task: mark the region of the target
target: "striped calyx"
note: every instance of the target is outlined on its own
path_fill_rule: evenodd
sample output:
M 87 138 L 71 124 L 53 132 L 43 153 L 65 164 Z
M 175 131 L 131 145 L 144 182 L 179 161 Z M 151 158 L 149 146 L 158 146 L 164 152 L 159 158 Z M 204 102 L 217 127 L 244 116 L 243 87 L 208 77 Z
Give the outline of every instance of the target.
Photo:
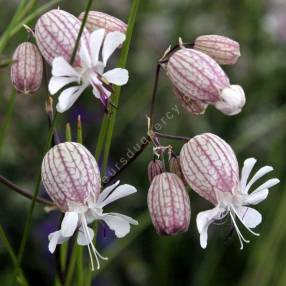
M 211 133 L 203 133 L 205 134 L 198 135 L 189 140 L 182 148 L 180 154 L 181 167 L 185 178 L 191 188 L 201 196 L 216 205 L 220 201 L 223 196 L 227 196 L 236 193 L 239 183 L 239 172 L 237 159 L 231 147 L 221 138 Z
M 29 42 L 24 42 L 18 46 L 13 55 L 13 63 L 11 67 L 11 80 L 13 85 L 18 92 L 25 94 L 32 94 L 36 92 L 40 88 L 42 80 L 43 74 L 43 63 L 41 55 L 37 47 L 33 44 Z
M 170 57 L 166 67 L 167 75 L 171 81 L 176 91 L 175 92 L 187 110 L 196 114 L 200 114 L 204 112 L 208 104 L 214 105 L 220 111 L 227 115 L 234 115 L 240 112 L 245 103 L 245 97 L 242 87 L 235 85 L 230 85 L 229 79 L 216 61 L 207 55 L 199 51 L 183 47 L 177 51 Z
M 174 86 L 173 91 L 175 95 L 179 100 L 182 106 L 189 112 L 195 115 L 197 115 L 204 114 L 208 104 L 205 103 L 201 101 L 195 100 L 189 95 L 191 94 L 187 94 L 180 91 L 176 88 Z
M 43 56 L 48 63 L 52 64 L 54 58 L 59 57 L 63 57 L 68 63 L 71 59 L 72 54 L 75 47 L 76 40 L 81 26 L 81 21 L 71 14 L 65 11 L 57 9 L 54 9 L 42 15 L 38 20 L 36 24 L 35 31 L 35 35 L 37 44 Z M 87 29 L 84 28 L 81 38 L 80 46 L 82 44 L 87 45 L 89 37 L 89 33 Z M 81 66 L 81 60 L 79 55 L 80 45 L 74 62 L 74 66 Z
M 103 28 L 104 29 L 108 32 L 112 32 L 117 31 L 122 33 L 125 34 L 127 30 L 127 24 L 115 17 L 105 13 L 97 11 L 89 11 L 86 23 L 86 28 L 91 32 L 92 32 L 97 29 Z M 82 12 L 79 16 L 78 18 L 82 21 L 84 17 L 85 12 Z
M 185 186 L 188 186 L 188 183 L 187 183 L 185 178 L 182 172 L 180 160 L 179 156 L 172 156 L 169 160 L 169 164 L 170 172 L 176 174 L 183 182 Z
M 63 211 L 73 211 L 74 206 L 86 207 L 88 203 L 95 203 L 100 193 L 101 185 L 100 172 L 96 161 L 90 152 L 81 144 L 73 142 L 65 142 L 57 145 L 50 149 L 43 159 L 42 166 L 42 181 L 48 194 L 59 208 Z
M 153 183 L 152 182 L 154 178 L 154 177 L 164 172 L 164 166 L 162 161 L 160 160 L 155 160 L 157 159 L 150 161 L 147 168 L 148 172 L 148 177 L 149 183 Z
M 240 47 L 239 43 L 229 38 L 223 36 L 217 35 L 203 35 L 198 37 L 195 41 L 194 45 L 194 49 L 202 52 L 208 55 L 214 59 L 218 63 L 222 65 L 230 65 L 235 64 L 240 56 Z
M 189 197 L 187 193 L 183 182 L 176 174 L 164 172 L 154 178 L 149 188 L 147 202 L 152 222 L 158 234 L 165 235 L 173 235 L 187 231 L 189 227 L 191 213 Z

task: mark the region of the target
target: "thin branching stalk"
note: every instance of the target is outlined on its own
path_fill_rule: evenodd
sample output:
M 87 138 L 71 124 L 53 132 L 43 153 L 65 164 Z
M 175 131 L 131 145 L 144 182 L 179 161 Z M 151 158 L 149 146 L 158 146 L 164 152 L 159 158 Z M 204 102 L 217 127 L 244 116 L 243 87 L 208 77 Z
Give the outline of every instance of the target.
M 0 175 L 0 183 L 8 187 L 9 189 L 14 191 L 26 198 L 31 199 L 33 198 L 33 195 L 28 192 L 24 190 L 14 183 L 6 178 L 4 176 Z M 53 207 L 54 205 L 52 202 L 43 198 L 38 198 L 40 197 L 36 198 L 36 202 L 37 202 L 46 206 L 50 206 Z
M 0 238 L 3 244 L 7 250 L 15 267 L 16 271 L 18 277 L 17 278 L 18 283 L 23 286 L 28 286 L 29 284 L 26 279 L 22 270 L 18 262 L 16 255 L 13 250 L 12 246 L 11 246 L 9 241 L 1 224 L 0 226 Z
M 154 132 L 154 135 L 160 138 L 162 138 L 174 140 L 185 141 L 189 141 L 191 138 L 190 137 L 180 136 L 169 134 L 164 133 Z

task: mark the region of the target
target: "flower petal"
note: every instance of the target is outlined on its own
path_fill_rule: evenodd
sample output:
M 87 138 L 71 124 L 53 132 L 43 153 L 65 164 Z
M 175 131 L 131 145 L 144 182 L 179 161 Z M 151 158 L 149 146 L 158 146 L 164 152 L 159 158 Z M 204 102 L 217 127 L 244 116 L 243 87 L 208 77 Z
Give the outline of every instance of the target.
M 112 191 L 119 185 L 120 181 L 118 180 L 117 182 L 105 188 L 99 195 L 97 202 L 97 204 L 101 204 Z
M 240 180 L 241 189 L 243 193 L 248 193 L 244 191 L 246 191 L 246 187 L 247 181 L 252 170 L 254 166 L 257 161 L 255 158 L 249 158 L 245 160 L 244 163 L 241 174 L 241 182 Z
M 253 192 L 247 196 L 246 201 L 245 199 L 244 204 L 249 205 L 255 205 L 266 199 L 269 193 L 269 191 L 268 189 L 264 189 L 262 190 Z
M 280 180 L 276 178 L 273 178 L 266 181 L 266 182 L 254 190 L 253 192 L 257 192 L 260 191 L 264 189 L 268 189 L 274 186 L 280 182 Z
M 262 215 L 256 210 L 252 208 L 241 206 L 243 207 L 236 208 L 236 210 L 238 214 L 242 220 L 246 227 L 250 228 L 254 228 L 262 222 Z
M 77 82 L 78 80 L 78 78 L 76 77 L 58 77 L 52 76 L 49 82 L 48 88 L 51 95 L 53 95 L 55 94 L 62 88 L 66 85 L 73 82 Z
M 114 84 L 120 86 L 124 85 L 128 82 L 129 76 L 128 71 L 125 69 L 119 68 L 115 68 L 103 74 L 103 76 L 109 83 Z
M 223 218 L 226 210 L 225 208 L 220 207 L 220 205 L 217 205 L 216 207 L 210 210 L 205 211 L 201 212 L 197 215 L 196 221 L 198 230 L 200 235 L 200 244 L 203 249 L 205 249 L 207 245 L 208 234 L 207 233 L 209 225 L 216 220 L 219 220 Z
M 78 245 L 85 246 L 91 243 L 94 237 L 94 231 L 89 227 L 87 228 L 89 232 L 90 241 L 85 235 L 84 230 L 83 232 L 83 227 L 80 227 L 78 232 L 77 241 Z
M 126 184 L 125 184 L 118 187 L 104 200 L 102 202 L 100 205 L 101 209 L 102 208 L 108 204 L 109 204 L 114 201 L 122 198 L 132 194 L 136 192 L 137 192 L 136 188 L 130 185 Z
M 105 67 L 109 58 L 115 50 L 117 48 L 124 42 L 126 37 L 125 36 L 124 34 L 117 31 L 113 31 L 115 32 L 111 32 L 106 35 L 105 40 L 103 46 L 102 53 L 103 63 Z
M 80 76 L 78 72 L 62 57 L 57 57 L 53 60 L 52 65 L 52 75 L 55 76 L 59 77 L 60 76 L 79 77 Z
M 260 168 L 255 174 L 251 180 L 250 180 L 246 186 L 245 192 L 247 193 L 252 185 L 259 179 L 268 173 L 272 171 L 273 171 L 273 167 L 269 166 L 265 166 L 261 168 Z
M 90 56 L 88 48 L 87 49 L 86 45 L 82 44 L 80 50 L 79 54 L 80 56 L 81 61 L 84 67 L 89 68 L 91 68 L 93 66 L 91 56 Z
M 49 243 L 48 248 L 51 253 L 54 253 L 55 250 L 57 245 L 60 244 L 61 244 L 69 239 L 68 237 L 65 237 L 61 235 L 61 231 L 56 231 L 54 232 L 49 234 L 48 239 L 49 239 Z
M 119 238 L 121 238 L 128 234 L 130 231 L 130 223 L 126 220 L 119 216 L 108 214 L 104 214 L 101 219 L 107 224 L 110 229 L 114 231 L 116 236 Z
M 139 224 L 138 221 L 133 219 L 132 217 L 128 216 L 118 213 L 114 212 L 110 212 L 109 214 L 114 215 L 120 217 L 125 220 L 129 222 L 129 223 L 133 225 L 137 225 Z
M 61 225 L 61 235 L 65 237 L 71 237 L 74 233 L 77 227 L 79 218 L 77 213 L 75 212 L 66 212 Z
M 69 109 L 74 103 L 87 86 L 80 85 L 82 86 L 78 86 L 70 87 L 64 90 L 60 95 L 58 99 L 57 110 L 58 112 L 62 113 Z
M 94 65 L 96 65 L 99 60 L 99 54 L 103 41 L 105 34 L 105 30 L 103 29 L 97 29 L 91 33 L 89 45 L 90 45 L 91 57 L 93 66 Z

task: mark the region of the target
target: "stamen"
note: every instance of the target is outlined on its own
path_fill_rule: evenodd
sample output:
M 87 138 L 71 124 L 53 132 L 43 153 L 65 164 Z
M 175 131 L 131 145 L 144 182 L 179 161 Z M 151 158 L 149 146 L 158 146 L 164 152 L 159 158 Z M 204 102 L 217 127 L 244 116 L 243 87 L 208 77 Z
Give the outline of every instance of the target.
M 231 206 L 231 208 L 240 221 L 248 231 L 252 234 L 256 236 L 260 236 L 260 234 L 253 231 L 247 226 L 245 224 L 243 221 L 243 220 L 239 215 L 233 206 Z M 245 211 L 245 213 L 244 216 L 246 213 Z
M 245 243 L 249 243 L 250 241 L 245 239 L 241 233 L 235 221 L 235 217 L 234 219 L 232 212 L 230 210 L 230 215 L 235 228 L 240 242 L 241 247 L 240 248 L 242 251 L 243 247 L 243 240 Z
M 100 268 L 100 265 L 99 258 L 103 260 L 108 260 L 108 258 L 107 257 L 103 257 L 96 249 L 93 243 L 92 242 L 88 228 L 85 216 L 83 214 L 81 218 L 83 228 L 84 230 L 85 235 L 87 239 L 90 243 L 87 245 L 89 250 L 90 257 L 92 266 L 92 271 L 94 271 L 93 261 L 92 256 L 92 254 L 90 250 L 90 245 L 91 247 L 97 263 L 97 270 L 101 269 Z

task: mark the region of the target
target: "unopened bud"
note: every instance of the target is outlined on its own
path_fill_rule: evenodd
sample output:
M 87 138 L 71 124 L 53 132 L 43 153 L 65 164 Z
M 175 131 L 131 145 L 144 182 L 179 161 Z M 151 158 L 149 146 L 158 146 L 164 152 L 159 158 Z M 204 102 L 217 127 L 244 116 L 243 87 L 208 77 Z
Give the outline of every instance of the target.
M 164 166 L 162 161 L 160 160 L 155 160 L 157 159 L 150 161 L 150 163 L 148 165 L 148 175 L 149 183 L 151 184 L 155 176 L 156 176 L 164 172 Z
M 176 174 L 183 182 L 185 186 L 188 186 L 188 184 L 185 179 L 181 168 L 181 165 L 179 156 L 172 156 L 169 161 L 169 164 L 170 172 Z
M 213 58 L 218 63 L 222 65 L 230 65 L 235 64 L 240 56 L 240 48 L 239 43 L 229 38 L 223 36 L 217 35 L 204 35 L 200 36 L 195 40 L 194 49 L 203 52 Z
M 11 78 L 13 86 L 21 93 L 26 94 L 32 94 L 36 92 L 40 88 L 42 80 L 43 74 L 43 63 L 41 55 L 37 47 L 33 44 L 29 42 L 24 42 L 18 46 L 13 55 L 13 60 L 14 62 L 11 67 Z
M 89 11 L 88 14 L 86 22 L 86 28 L 91 32 L 92 32 L 97 29 L 103 28 L 104 29 L 108 32 L 112 32 L 117 31 L 122 33 L 125 34 L 127 30 L 127 24 L 115 17 L 105 13 L 97 11 Z M 79 16 L 78 18 L 82 21 L 84 17 L 85 12 L 82 12 Z
M 189 197 L 187 193 L 183 181 L 175 174 L 165 172 L 155 177 L 148 191 L 148 207 L 152 222 L 158 234 L 165 235 L 173 235 L 187 231 L 189 227 L 191 213 Z

